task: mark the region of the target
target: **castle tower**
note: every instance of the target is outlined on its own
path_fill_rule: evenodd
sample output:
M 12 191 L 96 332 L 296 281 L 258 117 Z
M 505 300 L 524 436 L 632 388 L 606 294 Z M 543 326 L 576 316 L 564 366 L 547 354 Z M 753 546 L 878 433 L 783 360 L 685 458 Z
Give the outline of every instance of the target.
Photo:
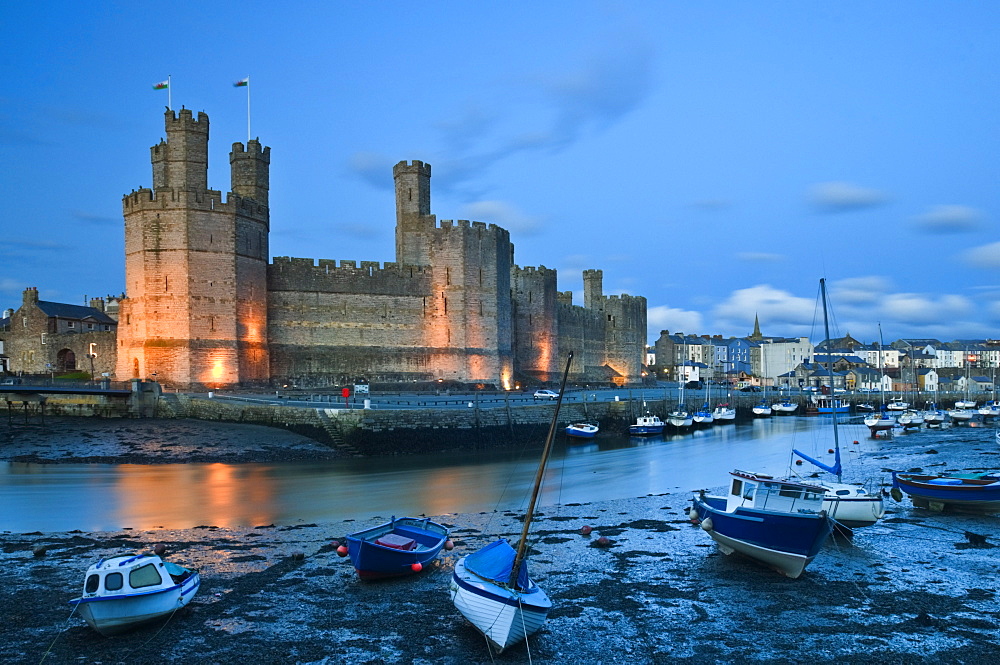
M 603 285 L 603 270 L 583 270 L 584 294 L 584 308 L 592 310 L 599 311 L 604 308 Z
M 166 139 L 151 148 L 153 188 L 136 190 L 124 197 L 126 297 L 120 304 L 117 378 L 154 376 L 167 384 L 184 387 L 219 387 L 267 377 L 266 328 L 266 280 L 268 216 L 267 200 L 269 151 L 252 140 L 245 152 L 240 144 L 231 155 L 234 190 L 225 202 L 220 191 L 207 189 L 208 116 L 200 112 L 196 119 L 190 110 L 165 111 Z
M 396 262 L 406 265 L 429 265 L 430 261 L 427 232 L 435 228 L 435 219 L 430 212 L 430 187 L 431 165 L 416 160 L 410 163 L 403 161 L 396 164 L 393 169 L 396 205 Z

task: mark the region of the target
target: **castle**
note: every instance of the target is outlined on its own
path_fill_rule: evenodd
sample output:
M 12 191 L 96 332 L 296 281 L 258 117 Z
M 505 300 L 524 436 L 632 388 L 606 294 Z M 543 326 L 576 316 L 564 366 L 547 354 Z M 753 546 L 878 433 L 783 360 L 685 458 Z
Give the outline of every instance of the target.
M 431 165 L 418 161 L 398 163 L 393 170 L 396 203 L 395 262 L 341 261 L 278 257 L 268 263 L 270 149 L 256 140 L 233 144 L 231 154 L 231 193 L 207 189 L 209 116 L 183 109 L 165 112 L 166 139 L 151 148 L 153 185 L 124 195 L 126 296 L 119 305 L 116 378 L 156 376 L 163 383 L 184 388 L 277 384 L 308 386 L 337 385 L 362 379 L 374 382 L 447 381 L 474 382 L 509 387 L 521 380 L 548 381 L 559 379 L 568 351 L 576 353 L 570 379 L 577 382 L 633 382 L 641 379 L 646 342 L 646 301 L 644 297 L 603 295 L 601 270 L 584 270 L 584 306 L 572 304 L 572 292 L 557 292 L 555 269 L 516 266 L 509 231 L 483 222 L 437 220 L 430 207 Z

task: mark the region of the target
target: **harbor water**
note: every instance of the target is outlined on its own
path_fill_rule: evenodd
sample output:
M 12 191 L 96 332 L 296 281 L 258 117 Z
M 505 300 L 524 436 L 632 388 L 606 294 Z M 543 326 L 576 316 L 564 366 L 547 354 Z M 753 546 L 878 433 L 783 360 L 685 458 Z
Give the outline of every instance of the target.
M 163 528 L 183 529 L 201 525 L 224 527 L 308 523 L 398 515 L 436 515 L 522 509 L 536 468 L 538 446 L 528 446 L 522 451 L 411 456 L 300 462 L 237 464 L 213 463 L 155 464 L 0 463 L 0 530 L 13 532 Z M 686 433 L 639 438 L 603 430 L 595 440 L 572 440 L 559 433 L 540 500 L 540 507 L 669 493 L 682 493 L 725 485 L 728 471 L 735 468 L 773 474 L 790 472 L 792 447 L 829 460 L 833 439 L 829 417 L 788 416 L 718 426 Z M 879 449 L 880 441 L 872 439 L 856 417 L 839 427 L 843 456 L 847 466 L 852 454 Z M 932 435 L 926 430 L 897 436 L 923 437 Z

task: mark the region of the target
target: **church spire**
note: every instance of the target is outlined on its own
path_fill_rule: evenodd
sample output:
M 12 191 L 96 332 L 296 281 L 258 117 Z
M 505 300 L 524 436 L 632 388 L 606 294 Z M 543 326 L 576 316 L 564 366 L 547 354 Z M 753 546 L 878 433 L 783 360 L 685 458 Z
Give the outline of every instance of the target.
M 748 338 L 755 341 L 763 339 L 759 324 L 759 317 L 755 312 L 755 318 L 753 334 Z

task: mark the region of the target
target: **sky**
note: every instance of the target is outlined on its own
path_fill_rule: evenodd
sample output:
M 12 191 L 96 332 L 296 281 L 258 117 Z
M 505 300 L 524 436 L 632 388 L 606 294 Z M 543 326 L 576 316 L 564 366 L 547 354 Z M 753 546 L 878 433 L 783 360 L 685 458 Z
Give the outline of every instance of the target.
M 0 24 L 0 189 L 4 204 L 0 246 L 0 308 L 18 308 L 24 287 L 36 286 L 42 299 L 83 305 L 88 297 L 121 294 L 124 288 L 123 194 L 152 184 L 149 148 L 164 138 L 164 106 L 207 112 L 210 118 L 209 187 L 228 192 L 230 146 L 253 135 L 270 148 L 271 256 L 383 262 L 395 260 L 392 165 L 404 159 L 431 163 L 431 211 L 439 218 L 492 222 L 510 230 L 517 264 L 558 269 L 558 286 L 582 305 L 582 270 L 603 269 L 605 294 L 627 293 L 647 297 L 650 343 L 662 331 L 742 337 L 751 333 L 756 315 L 764 335 L 824 337 L 817 297 L 820 277 L 827 279 L 833 334 L 871 340 L 1000 338 L 1000 38 L 1000 3 L 903 1 L 814 3 L 790 1 L 482 2 L 66 2 L 6 4 Z M 250 76 L 249 135 L 247 90 L 232 83 Z M 170 76 L 170 93 L 152 87 Z

